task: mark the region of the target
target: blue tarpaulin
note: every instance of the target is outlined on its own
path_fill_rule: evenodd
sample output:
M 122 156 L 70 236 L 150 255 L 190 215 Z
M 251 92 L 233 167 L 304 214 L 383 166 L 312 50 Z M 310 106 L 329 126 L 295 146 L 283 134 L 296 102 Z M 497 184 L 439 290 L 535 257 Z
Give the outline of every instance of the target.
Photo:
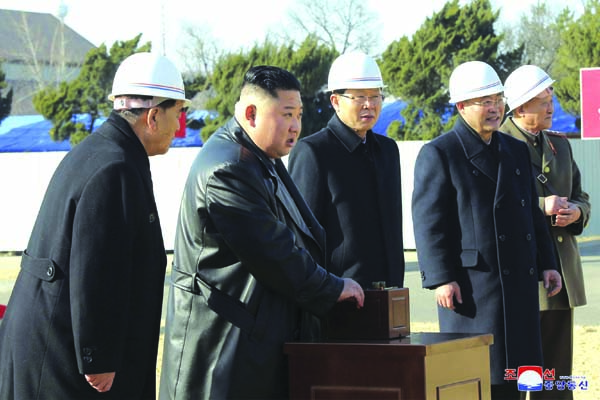
M 396 120 L 404 123 L 404 119 L 400 113 L 406 106 L 406 103 L 400 100 L 384 104 L 381 112 L 380 117 L 373 129 L 374 132 L 385 135 L 388 127 L 390 123 Z M 565 133 L 580 133 L 580 130 L 576 124 L 577 117 L 569 114 L 564 111 L 555 96 L 554 99 L 554 106 L 553 123 L 551 129 L 554 130 Z
M 10 116 L 4 119 L 0 125 L 0 152 L 29 152 L 66 151 L 70 150 L 71 146 L 68 140 L 57 142 L 52 140 L 49 133 L 52 126 L 51 122 L 38 115 L 31 115 L 27 116 Z M 372 131 L 385 135 L 389 125 L 393 120 L 405 121 L 400 113 L 406 106 L 405 102 L 399 100 L 384 104 L 378 121 Z M 579 133 L 580 129 L 576 125 L 577 118 L 563 111 L 555 97 L 554 100 L 553 130 L 568 133 Z M 188 126 L 185 137 L 174 138 L 171 147 L 198 147 L 203 145 L 200 135 L 200 129 L 192 129 Z M 215 117 L 217 113 L 204 110 L 194 110 L 187 115 L 188 119 L 201 120 Z M 77 116 L 77 121 L 89 124 L 90 120 L 89 115 Z M 94 124 L 93 132 L 104 122 L 106 118 L 98 118 Z
M 51 122 L 43 119 L 40 121 L 12 128 L 6 133 L 0 135 L 0 152 L 33 152 L 56 151 L 68 151 L 71 147 L 68 140 L 58 142 L 51 139 L 49 131 L 52 126 Z
M 60 141 L 53 141 L 49 133 L 53 123 L 39 115 L 31 115 L 29 116 L 10 116 L 4 119 L 0 125 L 0 152 L 34 152 L 67 151 L 72 148 L 68 140 Z M 171 147 L 198 147 L 202 145 L 202 141 L 200 135 L 200 130 L 187 128 L 185 137 L 174 138 Z M 89 125 L 91 121 L 88 115 L 77 117 L 77 122 L 82 122 Z M 99 118 L 94 123 L 93 133 L 106 119 L 105 118 Z M 209 114 L 198 114 L 204 116 Z

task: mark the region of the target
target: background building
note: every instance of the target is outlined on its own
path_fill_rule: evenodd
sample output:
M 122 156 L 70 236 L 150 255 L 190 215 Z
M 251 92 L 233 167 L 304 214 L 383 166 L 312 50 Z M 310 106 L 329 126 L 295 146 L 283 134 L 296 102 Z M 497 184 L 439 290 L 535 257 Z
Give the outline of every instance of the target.
M 37 114 L 32 103 L 32 99 L 35 92 L 48 85 L 57 85 L 62 81 L 69 81 L 77 76 L 81 66 L 88 51 L 96 46 L 63 23 L 67 10 L 64 6 L 59 9 L 58 17 L 47 13 L 37 13 L 0 9 L 0 61 L 2 68 L 5 73 L 8 86 L 13 88 L 13 95 L 11 115 L 18 115 Z

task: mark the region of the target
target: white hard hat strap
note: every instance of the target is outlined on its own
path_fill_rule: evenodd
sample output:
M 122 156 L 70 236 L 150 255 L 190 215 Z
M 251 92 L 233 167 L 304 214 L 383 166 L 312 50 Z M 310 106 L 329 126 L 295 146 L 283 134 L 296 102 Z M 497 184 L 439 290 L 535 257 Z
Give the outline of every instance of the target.
M 170 98 L 160 97 L 156 96 L 150 99 L 145 100 L 137 98 L 132 98 L 121 96 L 116 98 L 115 97 L 113 108 L 114 110 L 135 109 L 141 108 L 148 109 L 156 106 Z
M 541 98 L 540 99 L 553 94 L 553 87 L 549 86 L 551 87 L 546 88 L 536 96 L 533 97 L 537 98 Z

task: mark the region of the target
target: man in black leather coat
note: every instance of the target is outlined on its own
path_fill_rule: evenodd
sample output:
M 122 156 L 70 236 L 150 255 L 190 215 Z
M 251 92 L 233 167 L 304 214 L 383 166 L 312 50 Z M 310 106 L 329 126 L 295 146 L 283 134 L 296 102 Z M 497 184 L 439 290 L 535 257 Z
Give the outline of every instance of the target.
M 288 397 L 287 363 L 283 351 L 283 343 L 299 339 L 308 339 L 315 328 L 313 315 L 323 315 L 338 301 L 353 298 L 361 307 L 365 297 L 359 285 L 351 279 L 341 279 L 323 269 L 324 233 L 292 182 L 280 159 L 289 153 L 300 133 L 302 112 L 299 82 L 291 73 L 276 67 L 261 66 L 250 69 L 246 74 L 234 118 L 210 137 L 193 164 L 183 194 L 175 242 L 175 253 L 168 307 L 160 393 L 160 399 L 227 399 L 242 398 L 279 399 Z

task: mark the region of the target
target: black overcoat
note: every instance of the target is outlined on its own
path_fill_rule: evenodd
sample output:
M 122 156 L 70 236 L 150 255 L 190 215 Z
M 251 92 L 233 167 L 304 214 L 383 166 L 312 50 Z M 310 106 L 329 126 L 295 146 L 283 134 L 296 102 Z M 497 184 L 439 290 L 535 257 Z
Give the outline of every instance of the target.
M 156 364 L 166 260 L 161 230 L 154 198 L 148 157 L 141 143 L 127 122 L 117 115 L 112 114 L 102 127 L 79 144 L 65 156 L 51 179 L 21 263 L 21 270 L 15 284 L 0 331 L 0 399 L 147 399 L 156 397 Z M 83 374 L 117 371 L 112 389 L 106 393 L 99 393 L 88 384 Z
M 359 136 L 334 115 L 322 130 L 300 140 L 290 154 L 288 164 L 290 174 L 326 232 L 327 238 L 327 258 L 330 271 L 340 276 L 351 277 L 365 288 L 369 288 L 374 281 L 386 281 L 388 286 L 403 286 L 405 268 L 402 226 L 402 206 L 400 165 L 398 145 L 391 139 L 368 131 L 364 145 Z
M 490 347 L 492 384 L 503 384 L 505 369 L 528 365 L 543 365 L 542 360 L 537 289 L 543 270 L 556 268 L 556 261 L 545 221 L 539 206 L 531 169 L 528 150 L 525 144 L 503 133 L 494 132 L 491 144 L 487 146 L 471 128 L 459 117 L 453 129 L 423 146 L 416 160 L 412 206 L 415 238 L 423 287 L 432 289 L 442 284 L 457 280 L 461 288 L 463 302 L 453 311 L 438 307 L 440 330 L 446 332 L 492 333 L 495 343 Z
M 250 139 L 235 120 L 231 119 L 226 125 L 213 134 L 203 147 L 192 166 L 184 190 L 176 233 L 174 261 L 167 311 L 165 342 L 159 399 L 280 399 L 288 397 L 288 370 L 283 348 L 284 342 L 310 338 L 313 325 L 300 322 L 314 319 L 300 310 L 321 316 L 334 305 L 343 289 L 343 280 L 331 274 L 318 264 L 324 250 L 324 233 L 292 183 L 281 160 L 271 161 Z

